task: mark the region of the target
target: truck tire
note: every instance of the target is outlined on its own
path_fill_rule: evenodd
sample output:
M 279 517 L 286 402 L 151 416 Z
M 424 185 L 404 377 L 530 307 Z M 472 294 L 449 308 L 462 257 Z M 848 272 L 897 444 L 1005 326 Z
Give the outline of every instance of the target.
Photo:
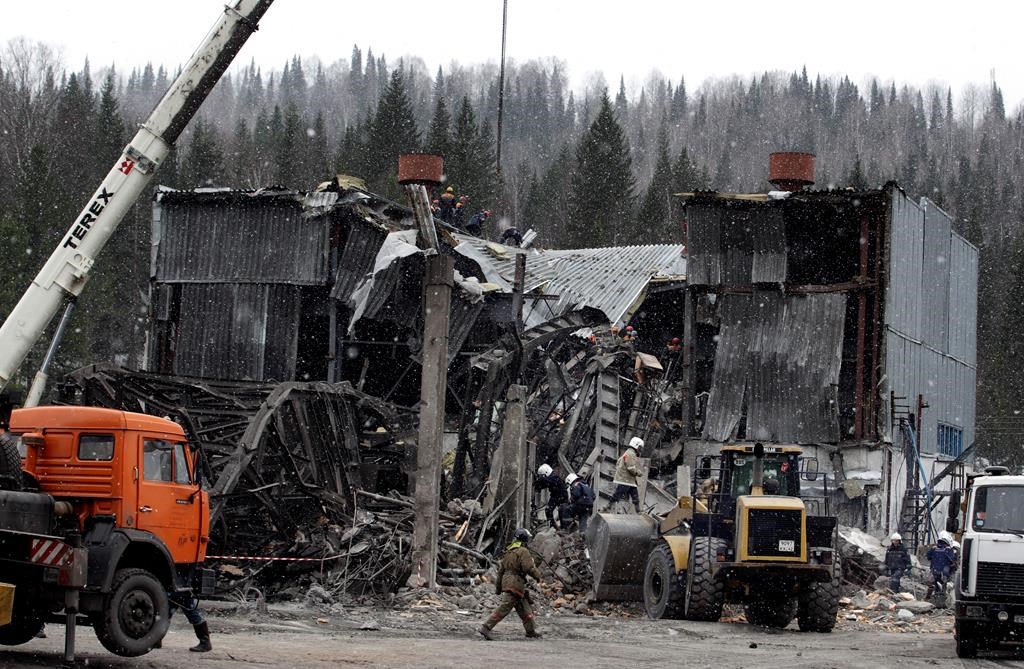
M 685 617 L 690 620 L 701 621 L 718 621 L 721 616 L 724 600 L 724 583 L 715 579 L 713 572 L 713 566 L 716 560 L 716 556 L 720 549 L 725 549 L 727 545 L 723 539 L 708 537 L 695 537 L 692 541 L 691 555 L 689 563 L 687 589 L 685 605 Z
M 954 633 L 956 644 L 956 653 L 959 658 L 969 659 L 976 657 L 979 649 L 978 638 L 975 631 L 969 623 L 958 620 L 955 623 Z
M 11 646 L 24 644 L 36 637 L 43 628 L 45 612 L 30 605 L 35 601 L 37 593 L 25 590 L 23 586 L 16 584 L 14 604 L 11 621 L 8 625 L 0 626 L 0 645 Z
M 841 566 L 837 551 L 833 553 L 835 561 L 833 565 L 833 577 L 827 582 L 814 582 L 805 585 L 798 598 L 798 610 L 797 615 L 799 629 L 804 632 L 814 632 L 827 633 L 832 631 L 835 625 L 839 606 L 840 591 Z
M 797 603 L 796 598 L 783 594 L 772 593 L 764 595 L 757 600 L 744 605 L 745 616 L 749 624 L 754 625 L 782 629 L 788 626 L 797 614 Z
M 0 437 L 0 490 L 19 491 L 23 489 L 23 480 L 20 455 L 18 450 L 17 439 L 9 433 L 2 433 Z
M 115 573 L 110 592 L 104 599 L 102 611 L 94 615 L 93 624 L 98 640 L 110 652 L 125 657 L 135 657 L 143 655 L 155 647 L 165 637 L 169 624 L 169 604 L 165 588 L 156 577 L 144 569 L 128 568 L 119 570 Z
M 648 555 L 645 571 L 643 592 L 645 609 L 651 619 L 682 619 L 684 610 L 686 590 L 686 571 L 676 572 L 675 561 L 669 546 L 663 542 Z

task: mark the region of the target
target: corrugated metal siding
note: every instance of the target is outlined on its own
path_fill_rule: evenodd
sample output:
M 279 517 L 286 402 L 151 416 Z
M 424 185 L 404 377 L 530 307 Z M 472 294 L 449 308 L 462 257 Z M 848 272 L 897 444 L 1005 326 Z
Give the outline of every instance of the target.
M 180 319 L 173 373 L 180 375 L 251 380 L 290 380 L 294 377 L 299 309 L 298 287 L 285 285 L 236 284 L 189 284 L 181 286 L 181 311 L 189 317 Z
M 902 191 L 894 190 L 892 195 L 888 266 L 889 282 L 886 300 L 885 321 L 887 325 L 912 338 L 921 341 L 921 287 L 924 227 L 922 211 L 917 205 L 910 201 Z
M 356 288 L 372 270 L 378 253 L 388 234 L 388 230 L 382 227 L 368 222 L 352 221 L 338 265 L 337 274 L 331 295 L 335 299 L 346 301 Z
M 721 244 L 720 239 L 722 211 L 719 207 L 692 205 L 687 208 L 686 216 L 688 229 L 687 268 L 687 278 L 689 285 L 722 285 L 721 257 L 719 251 Z
M 922 206 L 924 217 L 924 229 L 922 271 L 922 325 L 921 338 L 927 344 L 941 351 L 948 351 L 948 337 L 950 294 L 950 253 L 951 221 L 948 215 L 932 203 L 924 199 Z
M 890 390 L 914 408 L 919 394 L 928 407 L 923 411 L 920 438 L 922 452 L 933 453 L 937 450 L 938 424 L 943 423 L 962 428 L 964 446 L 973 442 L 975 431 L 977 283 L 978 251 L 952 231 L 950 218 L 929 200 L 923 199 L 921 208 L 913 206 L 900 191 L 894 192 L 891 240 L 889 299 L 886 306 L 885 381 L 880 390 L 885 401 Z
M 722 324 L 715 361 L 714 378 L 708 404 L 704 438 L 719 441 L 731 439 L 742 416 L 744 397 L 747 405 L 746 439 L 801 443 L 839 441 L 837 387 L 841 361 L 846 295 L 841 293 L 791 296 L 773 292 L 757 292 L 752 295 L 725 295 L 722 310 Z
M 769 204 L 757 205 L 749 204 L 742 207 L 710 207 L 692 204 L 687 210 L 687 224 L 689 229 L 688 268 L 689 272 L 688 281 L 689 285 L 748 285 L 752 283 L 783 283 L 787 276 L 787 259 L 783 208 Z
M 652 279 L 685 279 L 687 263 L 681 245 L 657 245 L 566 250 L 520 250 L 493 244 L 471 236 L 455 235 L 460 242 L 456 251 L 480 264 L 485 275 L 492 275 L 509 287 L 514 283 L 515 255 L 523 252 L 526 256 L 525 291 L 540 289 L 546 294 L 559 296 L 558 302 L 542 304 L 535 311 L 528 300 L 524 308 L 524 321 L 529 326 L 575 309 L 591 307 L 602 311 L 611 322 L 619 322 L 629 317 Z
M 155 245 L 153 275 L 158 282 L 243 283 L 285 283 L 318 285 L 327 283 L 328 222 L 326 217 L 306 218 L 299 203 L 291 199 L 259 198 L 250 203 L 222 200 L 162 203 L 153 223 L 153 237 Z
M 958 234 L 953 233 L 951 237 L 950 251 L 949 310 L 948 338 L 950 354 L 972 366 L 976 366 L 978 293 L 978 283 L 979 259 L 978 250 Z

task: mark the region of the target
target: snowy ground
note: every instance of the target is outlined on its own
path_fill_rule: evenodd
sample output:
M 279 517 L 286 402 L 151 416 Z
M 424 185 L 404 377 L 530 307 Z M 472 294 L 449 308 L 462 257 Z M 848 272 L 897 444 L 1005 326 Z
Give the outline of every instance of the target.
M 496 628 L 497 642 L 485 642 L 473 632 L 485 613 L 408 609 L 350 608 L 328 614 L 296 606 L 272 607 L 268 613 L 222 610 L 210 617 L 215 650 L 198 658 L 186 650 L 196 640 L 182 618 L 176 618 L 162 649 L 137 659 L 117 658 L 103 651 L 88 628 L 80 629 L 80 665 L 92 668 L 166 667 L 170 668 L 309 667 L 558 667 L 716 667 L 826 667 L 878 669 L 882 667 L 1019 667 L 1022 656 L 1006 652 L 987 655 L 978 661 L 962 662 L 955 657 L 950 617 L 924 629 L 909 626 L 901 633 L 884 631 L 868 624 L 842 621 L 833 634 L 803 634 L 793 629 L 768 631 L 739 622 L 708 623 L 550 614 L 539 620 L 544 640 L 525 640 L 518 619 L 509 618 Z M 63 628 L 50 625 L 48 637 L 17 648 L 0 648 L 0 667 L 51 667 L 59 663 Z

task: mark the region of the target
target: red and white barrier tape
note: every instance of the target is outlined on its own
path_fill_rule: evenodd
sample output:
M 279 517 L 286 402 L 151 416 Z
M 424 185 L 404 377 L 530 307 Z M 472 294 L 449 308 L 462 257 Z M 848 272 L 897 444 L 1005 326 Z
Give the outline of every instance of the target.
M 321 558 L 274 557 L 236 556 L 228 556 L 206 555 L 207 560 L 242 561 L 269 561 L 304 562 L 322 562 L 346 557 L 344 553 L 339 555 L 329 556 Z

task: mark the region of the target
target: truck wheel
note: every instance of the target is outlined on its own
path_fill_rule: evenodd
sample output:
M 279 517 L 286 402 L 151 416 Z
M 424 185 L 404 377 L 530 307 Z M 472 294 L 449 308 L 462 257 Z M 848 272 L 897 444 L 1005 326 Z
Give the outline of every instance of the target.
M 797 602 L 795 598 L 781 594 L 772 593 L 764 595 L 757 600 L 744 605 L 745 616 L 749 624 L 760 626 L 777 628 L 781 629 L 787 627 L 797 613 Z
M 836 624 L 836 618 L 839 606 L 840 592 L 841 567 L 837 550 L 834 554 L 833 575 L 830 581 L 824 582 L 814 582 L 805 585 L 798 598 L 798 610 L 797 615 L 799 629 L 804 632 L 831 632 Z
M 685 572 L 676 572 L 675 561 L 669 546 L 662 543 L 649 554 L 646 565 L 644 579 L 644 606 L 651 619 L 682 619 L 686 592 Z
M 24 590 L 24 586 L 18 585 L 15 591 L 15 598 L 11 621 L 8 625 L 0 626 L 0 645 L 11 646 L 24 644 L 36 637 L 43 628 L 44 624 L 44 612 L 29 605 L 37 594 Z
M 726 547 L 726 542 L 721 539 L 709 537 L 695 537 L 692 541 L 691 554 L 689 564 L 685 616 L 688 620 L 705 621 L 718 621 L 721 616 L 724 600 L 724 583 L 716 580 L 712 570 L 718 551 Z
M 17 444 L 17 439 L 9 433 L 2 433 L 0 437 L 0 490 L 20 491 L 23 487 L 22 478 L 21 460 Z
M 126 657 L 137 657 L 149 652 L 166 634 L 169 624 L 169 604 L 164 586 L 150 573 L 142 568 L 120 569 L 115 573 L 110 593 L 105 598 L 102 611 L 95 616 L 93 623 L 98 639 L 105 648 L 115 654 Z
M 956 645 L 956 653 L 958 657 L 968 659 L 976 657 L 978 652 L 978 641 L 970 624 L 956 620 L 954 630 Z

